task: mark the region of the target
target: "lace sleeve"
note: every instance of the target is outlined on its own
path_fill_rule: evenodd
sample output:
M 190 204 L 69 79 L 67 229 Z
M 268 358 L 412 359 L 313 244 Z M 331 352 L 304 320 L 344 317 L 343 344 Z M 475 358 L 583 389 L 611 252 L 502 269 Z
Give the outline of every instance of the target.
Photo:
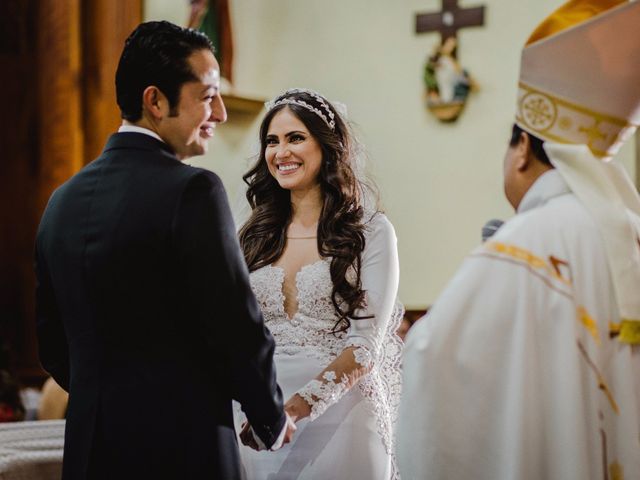
M 296 393 L 311 407 L 310 420 L 314 420 L 324 413 L 328 407 L 334 404 L 364 375 L 370 371 L 372 364 L 372 357 L 368 347 L 347 347 L 320 375 L 309 382 Z
M 361 278 L 367 301 L 366 308 L 356 314 L 368 318 L 350 319 L 351 325 L 345 339 L 345 348 L 323 372 L 296 393 L 311 407 L 310 420 L 315 419 L 339 399 L 365 375 L 361 385 L 364 394 L 373 402 L 381 424 L 380 430 L 389 436 L 390 425 L 394 423 L 396 406 L 400 387 L 400 376 L 399 369 L 401 345 L 395 333 L 402 315 L 400 307 L 398 316 L 396 300 L 399 272 L 395 233 L 392 226 L 383 214 L 376 214 L 369 223 L 365 249 L 363 253 Z M 374 378 L 370 378 L 369 372 L 374 372 Z
M 397 296 L 399 280 L 399 263 L 397 249 L 397 239 L 392 225 L 383 214 L 377 212 L 369 222 L 365 249 L 362 256 L 362 264 L 361 275 L 362 287 L 366 295 L 366 307 L 355 314 L 363 319 L 352 319 L 347 338 L 347 344 L 368 346 L 375 360 L 379 357 L 379 351 L 388 340 L 387 336 L 392 319 Z
M 399 476 L 395 453 L 395 428 L 402 385 L 401 367 L 402 351 L 402 342 L 396 333 L 404 313 L 403 306 L 396 300 L 399 281 L 399 264 L 395 231 L 388 219 L 382 214 L 378 213 L 371 218 L 362 261 L 362 288 L 366 291 L 367 303 L 365 311 L 358 314 L 364 316 L 373 314 L 373 319 L 353 321 L 347 341 L 350 345 L 367 345 L 372 355 L 372 367 L 370 372 L 359 382 L 358 386 L 364 397 L 369 400 L 375 413 L 378 432 L 391 459 L 392 467 L 391 479 L 397 480 Z

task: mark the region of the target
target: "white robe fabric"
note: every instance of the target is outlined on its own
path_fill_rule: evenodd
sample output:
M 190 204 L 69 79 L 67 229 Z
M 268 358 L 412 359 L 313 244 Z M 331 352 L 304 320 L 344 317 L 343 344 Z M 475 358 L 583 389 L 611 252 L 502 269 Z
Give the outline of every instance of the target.
M 571 191 L 558 171 L 552 170 L 542 175 L 525 195 L 517 215 L 504 225 L 490 240 L 470 254 L 429 313 L 410 330 L 405 347 L 403 389 L 398 428 L 398 458 L 402 479 L 538 480 L 640 479 L 640 347 L 619 342 L 612 332 L 620 318 L 603 241 L 593 217 Z M 630 213 L 636 232 L 640 232 L 640 219 Z

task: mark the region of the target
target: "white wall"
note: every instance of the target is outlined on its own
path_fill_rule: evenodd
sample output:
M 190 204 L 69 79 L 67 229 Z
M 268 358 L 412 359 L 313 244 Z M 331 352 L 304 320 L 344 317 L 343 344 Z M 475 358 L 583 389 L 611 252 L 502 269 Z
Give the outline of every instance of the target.
M 309 87 L 348 105 L 350 119 L 355 122 L 371 157 L 370 169 L 382 192 L 383 204 L 397 231 L 401 264 L 400 298 L 408 308 L 422 308 L 432 303 L 469 250 L 479 243 L 481 225 L 490 218 L 506 218 L 513 214 L 502 193 L 502 161 L 514 113 L 520 50 L 530 32 L 546 15 L 561 4 L 562 0 L 493 0 L 461 1 L 462 6 L 486 5 L 485 27 L 465 29 L 459 35 L 458 58 L 477 80 L 481 90 L 472 95 L 462 116 L 456 124 L 441 124 L 424 109 L 422 74 L 425 59 L 439 39 L 438 34 L 414 34 L 415 13 L 440 10 L 441 0 L 231 0 L 235 47 L 235 86 L 239 92 L 269 98 L 289 87 Z M 223 179 L 234 203 L 249 158 L 257 152 L 257 133 L 260 117 L 231 114 L 228 123 L 220 127 L 209 154 L 192 162 L 216 171 Z M 145 0 L 146 20 L 165 19 L 184 25 L 187 14 L 186 0 Z M 619 157 L 635 179 L 634 143 L 630 141 Z

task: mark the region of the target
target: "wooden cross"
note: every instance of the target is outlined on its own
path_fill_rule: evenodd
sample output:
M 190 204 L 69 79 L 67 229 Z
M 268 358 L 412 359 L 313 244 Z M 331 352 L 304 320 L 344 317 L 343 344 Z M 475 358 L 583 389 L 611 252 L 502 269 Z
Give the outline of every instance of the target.
M 459 8 L 457 0 L 442 0 L 442 11 L 435 13 L 425 13 L 416 15 L 416 33 L 422 33 L 436 31 L 440 32 L 442 44 L 449 37 L 457 38 L 457 31 L 462 28 L 467 27 L 484 25 L 484 17 L 485 7 L 481 6 L 470 8 Z

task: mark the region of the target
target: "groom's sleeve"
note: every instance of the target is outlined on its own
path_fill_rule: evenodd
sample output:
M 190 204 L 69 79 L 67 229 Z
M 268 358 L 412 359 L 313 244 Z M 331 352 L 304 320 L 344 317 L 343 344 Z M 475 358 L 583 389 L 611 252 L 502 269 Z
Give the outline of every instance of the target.
M 202 171 L 190 180 L 185 190 L 175 219 L 174 232 L 180 268 L 184 275 L 184 287 L 189 302 L 188 311 L 193 312 L 197 334 L 203 335 L 213 358 L 222 364 L 213 366 L 230 387 L 231 396 L 239 402 L 254 430 L 268 448 L 274 444 L 285 424 L 281 390 L 277 384 L 273 356 L 275 345 L 269 330 L 265 327 L 262 314 L 250 286 L 249 275 L 238 241 L 225 190 L 219 178 L 211 172 Z
M 36 326 L 38 342 L 39 359 L 43 367 L 65 391 L 69 391 L 70 365 L 67 342 L 63 325 L 46 263 L 38 245 L 40 233 L 36 242 L 34 266 L 36 275 Z

